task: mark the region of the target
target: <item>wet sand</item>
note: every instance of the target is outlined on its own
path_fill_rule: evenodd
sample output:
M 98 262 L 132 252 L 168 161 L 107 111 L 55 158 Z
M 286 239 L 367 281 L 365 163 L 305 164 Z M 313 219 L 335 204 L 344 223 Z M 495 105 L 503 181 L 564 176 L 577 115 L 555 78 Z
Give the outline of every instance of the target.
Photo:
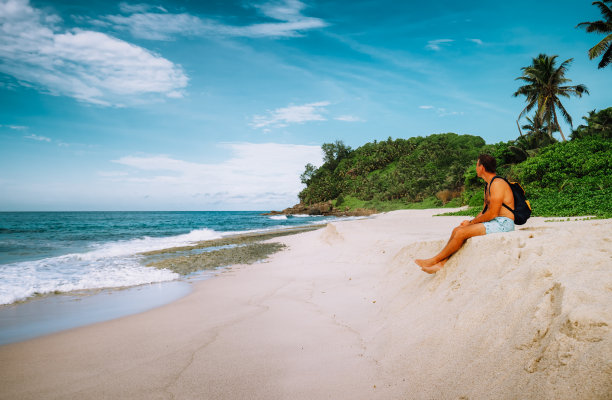
M 142 253 L 145 258 L 147 266 L 168 269 L 183 275 L 187 275 L 199 271 L 238 264 L 250 264 L 265 259 L 270 255 L 285 248 L 283 244 L 276 242 L 261 243 L 262 241 L 321 229 L 324 225 L 288 228 L 270 231 L 239 234 L 228 236 L 218 239 L 203 241 L 191 246 L 176 247 Z

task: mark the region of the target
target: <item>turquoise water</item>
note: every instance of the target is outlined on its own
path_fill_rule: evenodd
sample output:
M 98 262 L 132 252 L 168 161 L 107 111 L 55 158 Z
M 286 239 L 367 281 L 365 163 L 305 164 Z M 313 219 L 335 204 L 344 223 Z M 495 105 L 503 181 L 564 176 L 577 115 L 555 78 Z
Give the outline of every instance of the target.
M 274 216 L 264 216 L 259 212 L 36 212 L 0 213 L 0 304 L 9 304 L 39 294 L 87 289 L 122 287 L 175 280 L 180 277 L 173 272 L 144 266 L 138 253 L 153 250 L 186 245 L 235 233 L 267 230 L 322 223 L 334 217 L 306 216 L 296 217 Z

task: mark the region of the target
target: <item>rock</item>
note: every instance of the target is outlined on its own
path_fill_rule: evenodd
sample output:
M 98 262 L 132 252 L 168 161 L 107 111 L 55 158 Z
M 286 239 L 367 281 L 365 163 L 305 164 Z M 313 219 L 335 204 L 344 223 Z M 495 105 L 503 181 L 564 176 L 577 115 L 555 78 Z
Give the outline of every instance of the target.
M 261 215 L 295 215 L 297 214 L 319 216 L 317 215 L 326 216 L 368 216 L 376 213 L 378 211 L 371 209 L 365 209 L 361 208 L 353 210 L 342 210 L 333 206 L 332 201 L 328 201 L 307 205 L 301 203 L 297 204 L 292 207 L 287 208 L 282 211 L 271 211 Z

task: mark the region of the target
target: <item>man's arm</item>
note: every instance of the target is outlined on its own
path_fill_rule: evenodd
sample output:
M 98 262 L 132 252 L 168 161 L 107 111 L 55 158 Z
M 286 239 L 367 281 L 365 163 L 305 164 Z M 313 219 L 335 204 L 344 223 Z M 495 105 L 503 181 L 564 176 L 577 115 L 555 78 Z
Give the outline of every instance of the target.
M 489 193 L 489 205 L 487 211 L 484 213 L 481 212 L 478 216 L 469 222 L 470 225 L 489 221 L 499 215 L 502 206 L 503 200 L 503 191 L 500 185 L 504 182 L 500 179 L 492 181 Z
M 470 225 L 472 220 L 465 220 L 461 222 L 460 226 L 465 226 Z M 483 202 L 483 211 L 486 206 L 486 187 L 485 189 L 485 198 Z M 482 210 L 474 219 L 481 217 L 483 214 L 483 212 Z

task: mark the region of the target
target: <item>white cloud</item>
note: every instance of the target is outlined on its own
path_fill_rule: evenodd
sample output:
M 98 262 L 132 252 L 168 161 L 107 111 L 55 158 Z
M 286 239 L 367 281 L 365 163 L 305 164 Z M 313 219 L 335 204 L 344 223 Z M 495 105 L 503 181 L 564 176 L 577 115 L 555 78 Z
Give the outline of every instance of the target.
M 105 177 L 114 182 L 124 182 L 130 185 L 130 190 L 159 199 L 187 197 L 202 202 L 226 202 L 228 207 L 242 204 L 244 209 L 259 209 L 255 205 L 259 205 L 260 209 L 276 205 L 283 207 L 291 205 L 297 201 L 297 195 L 302 187 L 299 177 L 307 163 L 321 165 L 322 157 L 320 147 L 314 146 L 270 143 L 259 144 L 246 143 L 233 143 L 222 145 L 232 152 L 232 157 L 220 163 L 199 163 L 180 160 L 165 155 L 149 156 L 125 156 L 112 162 L 128 167 L 129 175 L 122 175 L 117 171 L 106 173 Z
M 0 127 L 3 127 L 8 128 L 14 130 L 27 130 L 28 128 L 27 126 L 13 125 L 0 125 Z
M 253 6 L 262 17 L 281 22 L 263 22 L 247 25 L 232 25 L 219 20 L 198 17 L 187 13 L 169 14 L 165 8 L 143 4 L 131 5 L 124 3 L 120 4 L 120 9 L 125 15 L 108 15 L 90 22 L 97 25 L 107 26 L 111 25 L 116 29 L 130 32 L 135 37 L 153 40 L 170 40 L 177 36 L 219 36 L 242 37 L 291 37 L 300 36 L 302 31 L 325 27 L 329 24 L 318 18 L 305 16 L 301 13 L 307 6 L 298 0 L 286 0 L 278 2 L 270 2 Z
M 67 95 L 83 101 L 104 105 L 120 105 L 120 101 L 144 95 L 165 95 L 171 97 L 179 97 L 188 80 L 181 67 L 154 53 L 140 47 L 99 32 L 76 29 L 62 32 L 59 26 L 61 19 L 55 15 L 50 15 L 30 6 L 27 0 L 11 0 L 0 4 L 0 30 L 3 36 L 0 42 L 0 72 L 11 75 L 21 81 L 30 83 L 54 95 Z
M 358 117 L 350 115 L 342 115 L 335 118 L 333 119 L 346 122 L 364 122 L 364 120 Z
M 268 115 L 255 115 L 250 125 L 254 128 L 279 127 L 283 127 L 293 123 L 302 123 L 312 121 L 323 121 L 327 119 L 322 114 L 326 112 L 325 107 L 331 104 L 327 101 L 323 101 L 301 105 L 291 105 L 287 107 L 277 109 L 272 111 L 268 111 Z
M 47 137 L 34 134 L 29 134 L 31 135 L 24 136 L 24 138 L 33 140 L 40 141 L 51 142 L 51 139 Z
M 436 107 L 429 105 L 422 105 L 424 106 L 419 106 L 420 109 L 431 110 L 435 111 L 438 116 L 441 117 L 456 115 L 461 115 L 465 114 L 463 112 L 453 111 L 448 111 L 446 108 Z
M 154 9 L 156 9 L 164 12 L 168 11 L 161 6 L 157 6 L 143 3 L 139 4 L 130 4 L 124 2 L 119 4 L 119 7 L 122 12 L 127 13 L 145 12 Z
M 438 40 L 434 40 L 428 41 L 427 48 L 436 51 L 440 51 L 441 49 L 441 45 L 449 44 L 450 43 L 455 41 L 451 39 L 436 39 Z
M 198 36 L 211 29 L 205 25 L 203 21 L 196 17 L 185 13 L 178 14 L 143 12 L 137 12 L 128 16 L 116 15 L 109 15 L 104 17 L 104 21 L 108 21 L 115 29 L 129 31 L 134 37 L 152 40 L 170 40 L 175 36 L 179 35 L 188 36 Z
M 437 107 L 436 112 L 440 117 L 456 115 L 463 115 L 463 112 L 453 111 L 449 111 L 444 108 L 438 108 Z
M 470 41 L 479 45 L 483 45 L 483 41 L 481 39 L 475 38 L 469 38 L 465 40 Z

